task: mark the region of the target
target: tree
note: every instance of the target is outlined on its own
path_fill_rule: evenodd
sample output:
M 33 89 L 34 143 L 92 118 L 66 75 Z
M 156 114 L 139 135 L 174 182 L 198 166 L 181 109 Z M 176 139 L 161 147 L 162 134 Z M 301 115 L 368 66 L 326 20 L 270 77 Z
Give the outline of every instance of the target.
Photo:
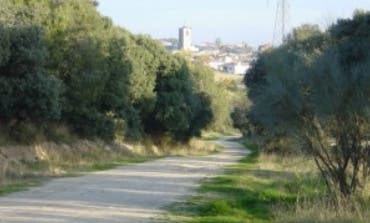
M 0 69 L 0 120 L 4 122 L 8 122 L 12 119 L 12 126 L 21 122 L 36 122 L 40 124 L 50 121 L 59 119 L 61 110 L 61 95 L 63 86 L 60 81 L 53 77 L 48 75 L 45 66 L 47 53 L 44 40 L 44 32 L 40 27 L 34 26 L 28 26 L 8 27 L 0 25 L 1 38 L 0 43 L 2 50 Z
M 261 69 L 260 76 L 246 77 L 247 85 L 252 87 L 254 93 L 248 96 L 253 104 L 247 116 L 265 129 L 263 133 L 275 139 L 285 137 L 292 139 L 308 154 L 312 156 L 316 164 L 327 184 L 329 190 L 335 195 L 337 201 L 343 199 L 350 200 L 359 188 L 365 188 L 368 180 L 370 157 L 368 139 L 370 116 L 369 91 L 367 87 L 370 83 L 369 61 L 369 22 L 370 14 L 362 14 L 348 20 L 339 20 L 337 24 L 333 25 L 326 34 L 320 34 L 313 29 L 314 35 L 306 36 L 307 26 L 302 35 L 297 29 L 286 44 L 263 56 L 263 63 L 259 62 L 255 65 L 264 65 L 252 69 L 253 75 Z
M 233 124 L 233 127 L 240 130 L 244 137 L 251 137 L 252 135 L 252 126 L 249 121 L 248 115 L 247 114 L 248 110 L 248 106 L 246 102 L 244 101 L 242 101 L 235 105 L 233 110 L 230 116 L 231 116 Z
M 154 129 L 158 130 L 160 135 L 171 134 L 174 140 L 184 140 L 198 134 L 211 120 L 212 112 L 209 108 L 212 100 L 202 91 L 198 91 L 196 84 L 191 78 L 190 65 L 182 58 L 171 54 L 156 41 L 145 35 L 134 35 L 126 30 L 113 25 L 110 19 L 101 15 L 97 9 L 97 0 L 0 0 L 0 87 L 0 112 L 0 121 L 10 123 L 20 120 L 33 123 L 48 123 L 55 122 L 68 127 L 79 137 L 93 139 L 98 138 L 110 141 L 127 137 L 136 140 L 153 136 Z M 159 126 L 152 126 L 153 122 Z
M 162 134 L 169 134 L 175 139 L 185 142 L 189 140 L 193 136 L 200 136 L 200 130 L 204 128 L 212 121 L 213 115 L 211 108 L 211 102 L 207 94 L 195 92 L 193 88 L 194 83 L 191 79 L 189 67 L 184 59 L 176 58 L 163 63 L 159 67 L 155 90 L 157 96 L 155 108 L 153 112 L 147 120 L 145 125 L 148 132 L 155 135 Z
M 234 95 L 237 89 L 228 89 L 229 85 L 233 85 L 235 83 L 224 80 L 225 81 L 216 81 L 214 72 L 209 68 L 197 63 L 195 64 L 190 64 L 189 69 L 190 75 L 195 87 L 196 93 L 205 95 L 209 98 L 211 105 L 213 121 L 207 125 L 207 130 L 223 133 L 228 133 L 232 128 L 232 123 L 230 115 L 232 111 L 235 96 Z

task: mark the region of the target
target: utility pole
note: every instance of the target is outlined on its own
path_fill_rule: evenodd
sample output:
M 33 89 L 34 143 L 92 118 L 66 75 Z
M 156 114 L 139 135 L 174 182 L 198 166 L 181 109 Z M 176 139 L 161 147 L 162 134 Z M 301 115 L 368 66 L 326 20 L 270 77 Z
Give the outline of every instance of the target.
M 281 2 L 282 6 L 281 5 L 282 9 L 282 28 L 281 26 L 282 30 L 282 41 L 284 44 L 285 40 L 285 33 L 286 17 L 286 0 L 282 0 L 282 4 Z
M 272 44 L 273 42 L 273 44 L 277 42 L 280 37 L 281 39 L 281 43 L 284 43 L 286 40 L 286 29 L 288 24 L 289 16 L 289 5 L 288 0 L 278 0 L 276 8 L 276 14 L 274 32 Z

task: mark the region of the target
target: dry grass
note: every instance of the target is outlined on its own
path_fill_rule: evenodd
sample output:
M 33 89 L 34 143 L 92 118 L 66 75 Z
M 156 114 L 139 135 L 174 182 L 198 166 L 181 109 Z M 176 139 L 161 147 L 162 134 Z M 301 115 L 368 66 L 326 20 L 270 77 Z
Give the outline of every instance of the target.
M 87 168 L 87 167 L 100 162 L 111 162 L 117 158 L 115 157 L 123 157 L 131 155 L 125 147 L 119 147 L 109 146 L 101 142 L 93 142 L 85 140 L 83 140 L 70 144 L 44 143 L 38 143 L 28 146 L 12 146 L 0 147 L 0 183 L 2 183 L 22 178 L 52 176 L 60 176 L 68 173 L 75 168 Z
M 215 72 L 215 77 L 216 81 L 231 80 L 233 80 L 241 82 L 242 78 L 243 80 L 243 75 L 239 75 L 226 73 L 222 72 L 215 71 L 214 74 Z
M 248 145 L 252 153 L 238 164 L 227 168 L 224 175 L 203 182 L 198 194 L 185 202 L 172 205 L 170 209 L 171 213 L 164 222 L 211 223 L 267 223 L 271 222 L 286 223 L 370 223 L 370 200 L 364 198 L 369 196 L 363 196 L 357 201 L 355 210 L 343 204 L 338 213 L 326 195 L 326 187 L 317 170 L 314 162 L 306 157 L 294 156 L 287 157 L 265 154 L 259 154 L 256 145 Z
M 146 161 L 167 156 L 205 155 L 218 151 L 220 148 L 209 142 L 203 141 L 198 139 L 194 139 L 187 145 L 166 145 L 159 147 L 155 146 L 149 139 L 142 143 L 128 144 L 123 143 L 107 144 L 101 141 L 95 141 L 81 140 L 70 143 L 53 143 L 51 142 L 37 143 L 27 146 L 6 146 L 0 147 L 0 193 L 2 188 L 6 191 L 12 192 L 13 185 L 17 188 L 21 188 L 22 183 L 26 185 L 35 180 L 47 177 L 56 177 L 73 175 L 91 171 L 96 171 L 114 168 L 115 166 Z
M 212 153 L 219 152 L 222 148 L 211 142 L 205 140 L 197 139 L 193 139 L 187 144 L 178 143 L 174 143 L 170 141 L 160 142 L 161 146 L 156 146 L 149 138 L 140 143 L 130 144 L 126 144 L 118 143 L 118 145 L 125 146 L 131 154 L 139 156 L 155 156 L 159 157 L 166 156 L 176 156 L 203 155 L 207 155 Z
M 355 208 L 349 208 L 349 205 L 345 203 L 339 206 L 335 206 L 331 199 L 325 194 L 325 186 L 322 180 L 320 180 L 319 173 L 313 161 L 303 157 L 293 157 L 283 158 L 273 155 L 260 155 L 260 162 L 256 165 L 262 169 L 283 171 L 287 173 L 285 177 L 291 176 L 288 182 L 285 186 L 294 187 L 291 191 L 295 194 L 296 198 L 294 203 L 285 203 L 283 202 L 273 205 L 272 212 L 274 217 L 272 222 L 285 223 L 369 223 L 370 221 L 369 201 L 362 200 L 365 197 L 369 197 L 368 194 L 364 194 L 357 199 L 354 203 Z M 270 176 L 269 179 L 274 179 L 274 176 Z
M 275 213 L 275 222 L 284 223 L 351 223 L 368 223 L 370 220 L 370 215 L 368 205 L 357 203 L 355 210 L 348 209 L 343 205 L 337 209 L 325 196 L 320 198 L 313 199 L 307 198 L 303 198 L 297 201 L 294 208 L 281 206 L 276 206 Z

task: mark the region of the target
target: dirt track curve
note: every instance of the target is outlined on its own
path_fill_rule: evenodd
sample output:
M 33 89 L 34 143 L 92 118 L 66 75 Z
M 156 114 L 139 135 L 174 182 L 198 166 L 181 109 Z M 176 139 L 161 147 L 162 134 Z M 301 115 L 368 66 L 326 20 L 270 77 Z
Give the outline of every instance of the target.
M 214 176 L 220 172 L 222 167 L 234 163 L 248 153 L 239 143 L 224 139 L 217 142 L 226 148 L 223 152 L 213 155 L 201 157 L 172 157 L 135 165 L 124 166 L 111 170 L 93 173 L 80 177 L 63 178 L 50 181 L 44 185 L 22 192 L 16 193 L 0 198 L 0 223 L 145 223 L 150 222 L 152 218 L 163 212 L 161 208 L 192 194 L 201 179 Z

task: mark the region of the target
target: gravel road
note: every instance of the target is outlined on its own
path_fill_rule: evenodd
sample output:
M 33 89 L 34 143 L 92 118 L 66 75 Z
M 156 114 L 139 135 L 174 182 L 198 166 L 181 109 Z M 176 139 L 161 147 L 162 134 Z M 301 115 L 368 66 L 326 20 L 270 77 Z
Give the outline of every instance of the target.
M 4 197 L 0 197 L 0 222 L 9 223 L 145 223 L 150 222 L 152 218 L 163 212 L 161 208 L 192 194 L 194 189 L 198 186 L 201 179 L 217 175 L 221 171 L 223 166 L 231 164 L 244 157 L 248 153 L 239 143 L 224 139 L 216 142 L 225 147 L 224 151 L 218 154 L 201 157 L 172 157 L 135 165 L 124 166 L 111 170 L 93 173 L 80 177 L 62 178 L 51 181 L 39 187 L 36 187 L 24 192 L 15 193 Z

